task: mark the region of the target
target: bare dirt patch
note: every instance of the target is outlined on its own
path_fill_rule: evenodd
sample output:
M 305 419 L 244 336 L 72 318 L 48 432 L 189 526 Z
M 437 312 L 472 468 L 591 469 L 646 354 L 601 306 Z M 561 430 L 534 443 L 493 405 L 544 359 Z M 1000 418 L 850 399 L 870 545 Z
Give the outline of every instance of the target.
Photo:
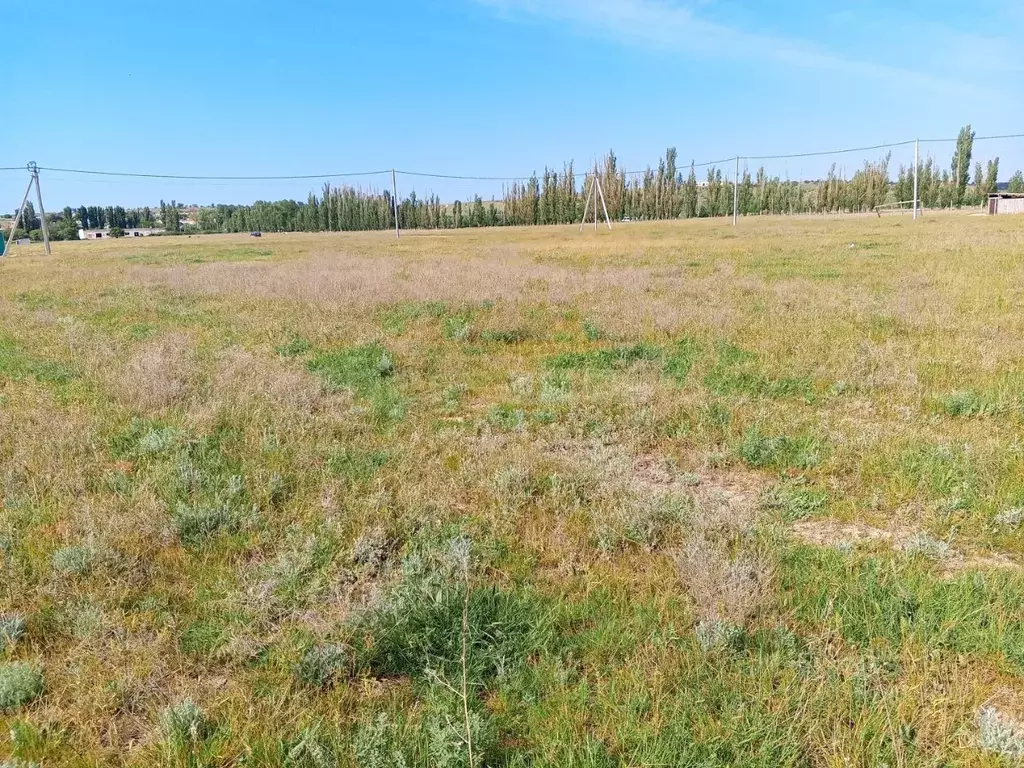
M 897 551 L 913 551 L 913 542 L 920 539 L 921 535 L 909 528 L 896 526 L 885 528 L 874 527 L 862 522 L 841 522 L 833 520 L 808 520 L 795 523 L 791 528 L 792 533 L 800 542 L 819 547 L 847 547 L 882 543 Z M 1010 555 L 998 552 L 963 552 L 951 548 L 939 559 L 942 575 L 952 577 L 967 571 L 989 570 L 1023 571 L 1024 566 Z

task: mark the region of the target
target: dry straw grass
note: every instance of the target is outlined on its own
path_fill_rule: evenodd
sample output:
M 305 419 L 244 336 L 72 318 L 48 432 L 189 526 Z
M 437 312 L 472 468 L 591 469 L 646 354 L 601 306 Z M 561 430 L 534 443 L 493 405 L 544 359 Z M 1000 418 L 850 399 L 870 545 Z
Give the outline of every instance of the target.
M 124 404 L 141 411 L 159 410 L 181 403 L 197 387 L 199 375 L 194 342 L 186 333 L 173 332 L 156 341 L 150 342 L 137 352 L 114 374 L 111 382 Z
M 594 238 L 567 228 L 473 231 L 391 240 L 381 233 L 149 239 L 145 242 L 56 244 L 53 259 L 31 252 L 4 265 L 0 311 L 0 615 L 25 618 L 3 660 L 42 667 L 46 692 L 0 718 L 0 756 L 49 764 L 306 766 L 465 764 L 468 738 L 480 764 L 662 765 L 984 765 L 1016 748 L 1018 714 L 984 707 L 994 690 L 1014 690 L 1021 670 L 1020 563 L 1024 460 L 1019 445 L 1023 336 L 1019 221 L 931 215 L 923 221 L 747 218 L 737 230 L 715 221 L 634 224 Z M 472 577 L 431 567 L 448 542 L 474 540 Z M 383 618 L 407 625 L 399 642 Z

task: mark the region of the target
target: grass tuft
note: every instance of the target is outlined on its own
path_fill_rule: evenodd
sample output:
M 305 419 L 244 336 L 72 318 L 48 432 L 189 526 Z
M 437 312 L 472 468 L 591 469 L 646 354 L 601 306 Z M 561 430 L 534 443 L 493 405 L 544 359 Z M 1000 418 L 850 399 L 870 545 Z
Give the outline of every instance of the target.
M 326 644 L 313 646 L 307 649 L 295 667 L 294 673 L 298 681 L 308 687 L 319 690 L 325 689 L 333 685 L 350 665 L 351 661 L 351 652 L 343 646 Z
M 23 615 L 15 613 L 0 614 L 0 653 L 12 648 L 26 635 L 26 621 Z
M 312 348 L 308 339 L 301 337 L 294 337 L 286 342 L 277 346 L 275 350 L 277 354 L 283 357 L 294 357 L 303 355 L 309 352 Z
M 163 739 L 163 746 L 171 760 L 180 765 L 201 765 L 205 762 L 201 759 L 204 745 L 214 733 L 214 727 L 201 708 L 190 699 L 186 699 L 164 710 L 160 718 L 160 729 Z
M 758 427 L 753 427 L 747 430 L 737 448 L 737 456 L 752 468 L 764 468 L 785 469 L 789 468 L 808 469 L 817 466 L 821 460 L 821 447 L 817 440 L 805 436 L 793 438 L 783 435 L 770 436 L 762 433 Z
M 0 663 L 0 712 L 11 711 L 19 708 L 39 697 L 44 691 L 44 677 L 37 667 L 24 662 Z
M 51 566 L 57 574 L 68 576 L 81 576 L 86 575 L 92 570 L 95 559 L 94 553 L 90 547 L 79 545 L 75 545 L 56 550 L 51 557 Z
M 660 360 L 663 354 L 660 347 L 642 343 L 629 346 L 623 346 L 585 352 L 564 353 L 547 359 L 546 364 L 548 368 L 559 370 L 573 369 L 578 370 L 622 370 L 636 363 Z
M 242 520 L 237 510 L 226 504 L 215 505 L 179 503 L 174 509 L 171 516 L 171 523 L 182 544 L 189 548 L 198 548 L 209 543 L 211 538 L 222 533 L 235 533 L 241 529 Z

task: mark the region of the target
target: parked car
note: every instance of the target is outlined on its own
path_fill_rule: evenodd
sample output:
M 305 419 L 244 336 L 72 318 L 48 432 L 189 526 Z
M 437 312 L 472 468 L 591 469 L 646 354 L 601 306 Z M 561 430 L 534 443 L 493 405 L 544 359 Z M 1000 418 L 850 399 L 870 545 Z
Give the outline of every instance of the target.
M 250 234 L 251 237 L 261 237 L 262 235 L 263 234 L 259 231 L 252 231 Z

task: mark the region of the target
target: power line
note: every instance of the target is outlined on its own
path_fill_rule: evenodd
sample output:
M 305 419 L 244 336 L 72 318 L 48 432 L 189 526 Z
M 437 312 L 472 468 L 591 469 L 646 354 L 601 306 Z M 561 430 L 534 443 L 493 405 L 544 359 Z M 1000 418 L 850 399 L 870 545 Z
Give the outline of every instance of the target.
M 1017 139 L 1024 138 L 1024 134 L 1004 134 L 1002 135 L 980 136 L 974 136 L 973 141 L 999 140 L 1010 139 Z M 945 139 L 921 139 L 920 143 L 945 143 L 958 141 L 959 137 L 955 138 Z
M 740 156 L 740 159 L 751 160 L 792 159 L 803 158 L 869 151 L 910 145 L 914 144 L 914 140 L 900 142 L 874 145 L 870 146 L 824 151 L 800 153 L 777 155 L 749 156 Z
M 104 171 L 39 166 L 39 170 L 88 175 L 135 178 L 147 178 L 177 180 L 221 181 L 244 181 L 251 180 L 255 181 L 276 180 L 304 180 L 349 177 L 361 177 L 388 174 L 391 170 L 385 170 L 362 172 L 332 173 L 296 175 L 219 176 L 209 175 L 183 175 Z
M 391 173 L 392 169 L 358 172 L 338 172 L 307 174 L 267 175 L 193 175 L 114 171 L 38 166 L 38 170 L 83 175 L 119 178 L 156 179 L 187 181 L 272 181 L 304 180 L 382 176 Z M 750 161 L 797 159 L 863 152 L 914 145 L 915 139 L 898 142 L 822 151 L 769 155 L 738 155 L 739 159 Z M 496 176 L 447 174 L 426 172 L 395 170 L 396 174 L 413 177 L 457 180 L 513 182 L 526 181 L 536 178 L 536 174 L 528 176 Z M 1024 133 L 973 137 L 975 141 L 1018 139 L 1024 138 Z M 696 168 L 722 165 L 733 160 L 738 156 L 681 166 Z M 956 141 L 956 138 L 921 139 L 919 143 L 943 143 Z M 649 173 L 651 169 L 632 171 L 621 171 L 622 175 L 635 176 Z M 25 166 L 0 167 L 0 171 L 14 171 L 25 170 Z M 591 171 L 573 173 L 573 178 L 586 177 Z
M 534 177 L 530 176 L 512 177 L 458 175 L 396 170 L 396 174 L 407 176 L 444 179 L 461 180 L 494 181 L 525 181 Z M 586 175 L 584 174 L 574 174 L 574 176 Z

